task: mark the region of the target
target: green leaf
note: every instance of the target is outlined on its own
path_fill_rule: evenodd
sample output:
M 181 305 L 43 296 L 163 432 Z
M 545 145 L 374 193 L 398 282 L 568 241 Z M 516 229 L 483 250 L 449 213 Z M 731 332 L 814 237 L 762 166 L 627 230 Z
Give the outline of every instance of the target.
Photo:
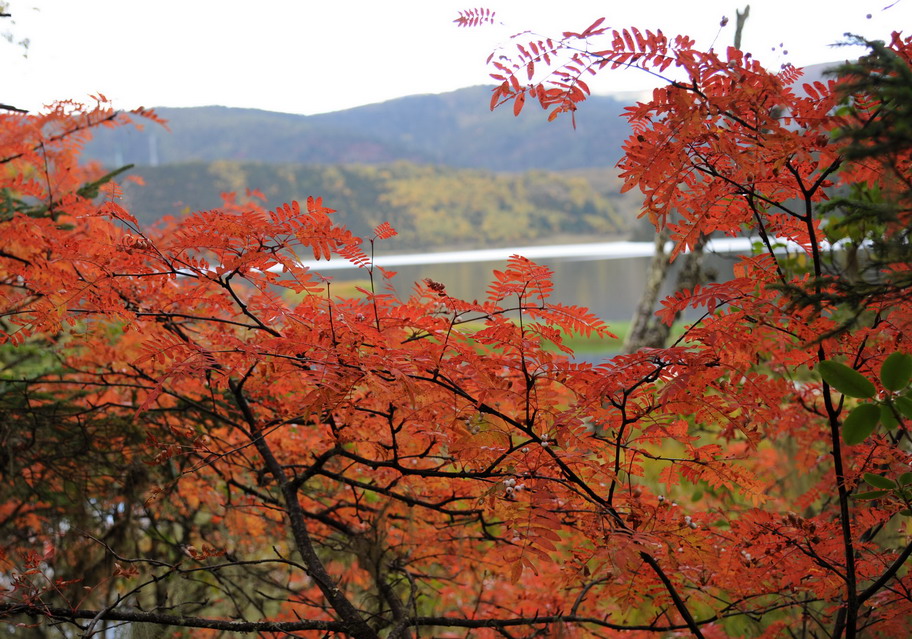
M 853 496 L 855 500 L 867 500 L 878 499 L 890 495 L 892 491 L 884 490 L 876 490 L 860 493 L 858 493 Z
M 884 489 L 892 489 L 896 488 L 896 483 L 892 480 L 888 478 L 870 473 L 865 473 L 864 478 L 865 482 L 877 488 Z
M 865 440 L 873 431 L 877 424 L 880 416 L 880 410 L 878 405 L 872 404 L 861 404 L 853 409 L 846 418 L 843 423 L 843 429 L 842 434 L 844 442 L 848 445 L 853 445 L 858 444 Z
M 898 480 L 899 484 L 904 486 L 912 483 L 912 472 L 908 472 L 901 474 Z
M 899 421 L 896 416 L 892 407 L 891 403 L 885 403 L 880 405 L 880 421 L 886 429 L 891 430 L 895 428 L 899 425 Z
M 844 395 L 857 398 L 872 398 L 875 394 L 876 390 L 873 384 L 859 372 L 843 364 L 827 360 L 819 362 L 818 369 L 824 381 Z
M 905 417 L 912 420 L 912 399 L 905 397 L 899 397 L 894 399 L 894 404 L 898 411 Z
M 894 352 L 885 359 L 881 367 L 880 374 L 880 378 L 884 387 L 892 391 L 897 391 L 906 387 L 912 378 L 912 357 L 908 354 L 898 352 Z

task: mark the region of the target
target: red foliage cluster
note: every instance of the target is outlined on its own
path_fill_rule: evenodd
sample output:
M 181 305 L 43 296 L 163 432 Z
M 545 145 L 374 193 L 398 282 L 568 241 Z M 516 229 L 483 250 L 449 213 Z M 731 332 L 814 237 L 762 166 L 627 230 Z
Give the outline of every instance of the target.
M 683 630 L 698 636 L 907 636 L 912 630 L 912 579 L 907 575 L 910 466 L 907 359 L 912 318 L 908 262 L 894 257 L 854 276 L 828 247 L 827 230 L 847 223 L 824 205 L 837 189 L 880 190 L 881 201 L 902 201 L 907 150 L 849 160 L 833 131 L 858 126 L 859 110 L 840 110 L 839 83 L 815 84 L 799 95 L 791 86 L 799 71 L 770 72 L 734 49 L 723 57 L 694 49 L 692 40 L 630 29 L 609 34 L 599 21 L 581 33 L 567 33 L 558 44 L 609 37 L 609 48 L 580 54 L 548 84 L 520 85 L 559 46 L 547 39 L 521 48 L 517 63 L 496 62 L 503 79 L 494 102 L 531 95 L 554 114 L 572 110 L 588 91 L 579 76 L 589 69 L 632 64 L 684 70 L 688 82 L 673 82 L 627 112 L 634 126 L 622 165 L 626 187 L 643 191 L 646 212 L 657 225 L 671 225 L 678 253 L 704 233 L 756 234 L 760 251 L 739 261 L 736 280 L 680 294 L 664 303 L 669 317 L 688 304 L 707 311 L 674 346 L 585 364 L 564 357 L 566 333 L 612 337 L 607 327 L 585 309 L 552 304 L 550 270 L 516 255 L 493 278 L 486 300 L 460 300 L 429 279 L 404 300 L 381 286 L 388 277 L 317 197 L 267 210 L 254 197 L 188 216 L 155 231 L 140 228 L 98 170 L 77 163 L 86 128 L 115 121 L 119 115 L 66 103 L 41 116 L 0 115 L 0 189 L 5 201 L 0 238 L 0 310 L 3 360 L 0 576 L 6 585 L 0 615 L 77 623 L 88 637 L 104 622 L 125 621 L 268 635 L 424 636 L 651 636 Z M 297 263 L 307 253 L 318 259 L 347 259 L 378 278 L 378 286 L 355 298 L 335 298 L 324 280 Z M 842 437 L 845 416 L 857 405 L 876 405 L 883 424 L 858 441 Z M 884 116 L 876 95 L 858 95 L 864 127 Z M 906 228 L 902 214 L 864 232 L 893 240 Z M 911 42 L 895 37 L 890 50 L 908 63 Z M 821 381 L 816 367 L 843 361 Z M 381 224 L 375 241 L 396 232 Z

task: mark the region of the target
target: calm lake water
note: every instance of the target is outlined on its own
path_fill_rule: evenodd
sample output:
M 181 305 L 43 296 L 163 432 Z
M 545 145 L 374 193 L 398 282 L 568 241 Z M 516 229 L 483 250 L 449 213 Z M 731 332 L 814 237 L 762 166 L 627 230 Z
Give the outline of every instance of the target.
M 629 320 L 644 288 L 648 266 L 653 249 L 653 242 L 608 242 L 600 243 L 542 246 L 437 253 L 430 253 L 376 257 L 376 264 L 398 272 L 394 282 L 397 292 L 404 297 L 408 296 L 415 283 L 426 278 L 445 284 L 448 294 L 466 299 L 484 299 L 494 269 L 503 269 L 509 255 L 519 254 L 554 270 L 554 289 L 552 302 L 586 306 L 606 322 Z M 711 241 L 704 266 L 715 273 L 718 280 L 730 279 L 736 255 L 750 253 L 750 241 L 745 239 Z M 303 262 L 303 264 L 339 282 L 367 277 L 364 271 L 339 261 L 329 262 Z M 669 291 L 673 285 L 675 277 L 670 277 Z

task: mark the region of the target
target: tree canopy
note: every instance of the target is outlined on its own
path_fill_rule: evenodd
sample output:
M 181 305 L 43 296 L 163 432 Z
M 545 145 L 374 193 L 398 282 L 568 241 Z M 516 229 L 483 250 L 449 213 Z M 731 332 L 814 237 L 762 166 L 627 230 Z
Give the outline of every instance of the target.
M 171 636 L 513 637 L 554 636 L 630 637 L 899 637 L 912 633 L 910 424 L 912 411 L 908 101 L 912 40 L 897 34 L 831 80 L 801 86 L 799 69 L 768 70 L 734 47 L 721 54 L 697 49 L 691 39 L 632 29 L 610 31 L 599 21 L 581 32 L 523 42 L 493 63 L 502 81 L 492 102 L 511 101 L 517 113 L 533 99 L 555 116 L 576 110 L 587 94 L 584 74 L 627 64 L 674 75 L 650 99 L 626 110 L 632 129 L 621 165 L 626 188 L 643 192 L 645 216 L 670 232 L 678 255 L 709 233 L 756 236 L 756 251 L 740 258 L 734 279 L 681 292 L 663 302 L 662 318 L 694 306 L 704 313 L 674 345 L 582 364 L 567 357 L 566 333 L 611 337 L 610 328 L 585 309 L 550 303 L 550 270 L 517 255 L 493 274 L 485 300 L 450 297 L 445 282 L 425 281 L 405 300 L 385 288 L 395 274 L 372 264 L 373 251 L 397 232 L 384 222 L 364 241 L 334 222 L 334 211 L 317 196 L 269 207 L 255 199 L 228 198 L 220 208 L 196 212 L 157 230 L 144 229 L 121 203 L 116 176 L 79 161 L 79 148 L 93 127 L 121 124 L 130 115 L 63 101 L 42 115 L 0 114 L 0 483 L 0 577 L 5 585 L 0 610 L 11 632 L 92 637 L 125 623 Z M 298 265 L 300 257 L 349 260 L 363 269 L 372 285 L 354 300 L 335 296 L 331 283 Z M 482 24 L 491 14 L 465 12 L 462 21 Z

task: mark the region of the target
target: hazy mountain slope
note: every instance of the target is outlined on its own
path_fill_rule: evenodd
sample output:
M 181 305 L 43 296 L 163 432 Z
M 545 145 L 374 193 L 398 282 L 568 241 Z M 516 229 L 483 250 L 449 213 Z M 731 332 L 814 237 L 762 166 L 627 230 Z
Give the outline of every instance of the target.
M 472 87 L 439 95 L 411 96 L 388 102 L 312 117 L 318 122 L 367 135 L 373 132 L 389 132 L 397 140 L 421 151 L 441 164 L 505 171 L 535 169 L 558 170 L 576 168 L 613 166 L 621 156 L 621 144 L 628 134 L 628 125 L 621 117 L 624 104 L 609 97 L 594 96 L 588 100 L 577 118 L 577 129 L 573 128 L 569 117 L 549 123 L 541 110 L 531 103 L 518 118 L 509 107 L 490 111 L 490 87 Z
M 548 123 L 543 113 L 532 105 L 517 119 L 510 109 L 489 110 L 489 87 L 473 87 L 445 94 L 412 96 L 333 113 L 305 116 L 226 107 L 162 108 L 156 111 L 169 122 L 171 133 L 159 127 L 148 126 L 142 131 L 119 129 L 98 131 L 96 139 L 87 145 L 86 154 L 111 166 L 124 164 L 157 165 L 179 162 L 227 160 L 312 164 L 389 163 L 397 160 L 502 171 L 515 171 L 535 168 L 549 170 L 613 166 L 619 158 L 621 144 L 629 129 L 620 115 L 623 104 L 607 97 L 595 96 L 588 101 L 577 117 L 577 129 L 573 130 L 569 118 Z
M 164 108 L 156 109 L 169 123 L 172 133 L 158 127 L 147 127 L 142 131 L 119 129 L 98 131 L 96 140 L 86 146 L 86 154 L 111 166 L 132 163 L 139 165 L 159 165 L 177 162 L 231 160 L 285 163 L 329 164 L 373 164 L 400 161 L 506 171 L 535 169 L 556 170 L 614 166 L 621 155 L 621 146 L 630 129 L 622 116 L 623 106 L 634 101 L 629 97 L 592 96 L 579 107 L 576 130 L 566 116 L 549 124 L 543 112 L 530 102 L 518 119 L 509 107 L 489 111 L 490 87 L 477 86 L 437 95 L 417 95 L 331 113 L 309 116 L 222 107 Z M 833 64 L 809 66 L 797 89 L 803 82 L 821 79 L 821 72 Z

